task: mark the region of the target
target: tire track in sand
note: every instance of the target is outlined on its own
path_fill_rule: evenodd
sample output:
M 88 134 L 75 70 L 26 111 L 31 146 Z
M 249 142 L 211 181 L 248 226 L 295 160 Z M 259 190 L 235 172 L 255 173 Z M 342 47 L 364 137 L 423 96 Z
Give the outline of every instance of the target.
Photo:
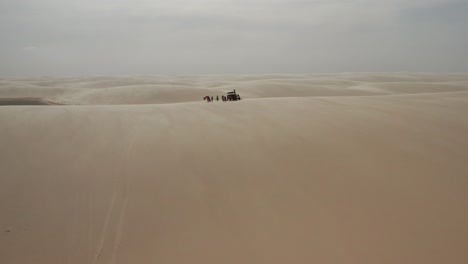
M 106 245 L 106 238 L 108 238 L 110 231 L 112 225 L 114 227 L 112 247 L 111 263 L 117 263 L 117 254 L 121 243 L 126 215 L 126 211 L 128 202 L 128 194 L 129 178 L 128 161 L 131 155 L 136 137 L 136 127 L 130 132 L 130 138 L 123 152 L 124 154 L 122 158 L 124 160 L 119 164 L 123 164 L 123 168 L 120 170 L 121 174 L 120 184 L 114 188 L 113 195 L 105 217 L 103 228 L 99 237 L 99 241 L 97 249 L 92 262 L 94 264 L 98 263 Z M 113 219 L 112 215 L 118 215 L 118 219 Z M 121 202 L 117 202 L 120 195 L 122 197 Z M 115 210 L 119 211 L 114 213 Z
M 112 213 L 114 209 L 115 203 L 117 196 L 117 191 L 114 191 L 110 204 L 107 211 L 106 216 L 104 223 L 103 228 L 101 232 L 98 247 L 96 253 L 94 256 L 92 263 L 96 264 L 98 261 L 104 247 L 105 238 L 106 238 Z
M 130 159 L 136 138 L 136 127 L 134 127 L 130 134 L 130 139 L 125 149 L 123 157 L 124 157 L 124 162 L 121 163 L 125 165 L 124 166 L 121 171 L 122 173 L 122 182 L 123 186 L 122 197 L 123 200 L 119 212 L 119 216 L 117 220 L 117 224 L 114 236 L 113 247 L 113 251 L 111 257 L 111 263 L 117 263 L 117 254 L 120 247 L 122 237 L 123 233 L 126 215 L 126 211 L 128 202 L 128 188 L 130 184 L 129 181 L 129 174 L 130 172 L 128 168 L 128 162 Z
M 120 246 L 123 229 L 125 221 L 126 211 L 128 200 L 126 195 L 126 193 L 122 204 L 122 208 L 121 208 L 117 226 L 117 228 L 114 240 L 113 249 L 113 253 L 111 259 L 111 263 L 116 263 L 116 257 L 118 250 Z

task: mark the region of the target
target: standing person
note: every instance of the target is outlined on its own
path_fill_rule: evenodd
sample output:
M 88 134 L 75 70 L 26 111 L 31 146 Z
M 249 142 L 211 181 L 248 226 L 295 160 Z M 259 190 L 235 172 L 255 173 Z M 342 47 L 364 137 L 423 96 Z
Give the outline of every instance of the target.
M 213 101 L 213 96 L 211 96 L 211 100 L 213 103 L 214 99 Z
M 217 94 L 216 99 L 217 103 L 219 100 L 219 96 Z

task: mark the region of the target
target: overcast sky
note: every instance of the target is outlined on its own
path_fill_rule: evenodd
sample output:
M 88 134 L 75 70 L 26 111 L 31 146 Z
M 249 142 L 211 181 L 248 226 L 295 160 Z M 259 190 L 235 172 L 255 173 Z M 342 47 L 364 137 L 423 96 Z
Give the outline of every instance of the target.
M 351 72 L 371 71 L 468 72 L 468 0 L 167 0 L 0 0 L 0 76 L 158 74 L 279 73 Z

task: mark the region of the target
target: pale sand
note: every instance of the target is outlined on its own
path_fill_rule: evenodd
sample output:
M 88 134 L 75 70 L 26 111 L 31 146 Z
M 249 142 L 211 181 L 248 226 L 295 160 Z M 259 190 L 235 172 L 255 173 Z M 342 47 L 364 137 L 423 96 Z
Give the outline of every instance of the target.
M 402 74 L 280 75 L 250 76 L 111 77 L 19 79 L 0 79 L 0 97 L 37 97 L 59 103 L 88 104 L 123 104 L 119 105 L 57 106 L 1 106 L 0 112 L 0 263 L 16 264 L 111 263 L 327 263 L 468 264 L 468 75 Z M 246 99 L 239 102 L 205 103 L 199 95 L 215 95 L 234 88 Z

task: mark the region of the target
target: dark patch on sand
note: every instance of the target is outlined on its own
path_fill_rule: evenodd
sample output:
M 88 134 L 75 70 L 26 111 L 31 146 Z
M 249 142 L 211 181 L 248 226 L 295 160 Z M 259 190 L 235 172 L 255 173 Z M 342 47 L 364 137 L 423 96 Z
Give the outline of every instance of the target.
M 38 98 L 0 98 L 0 106 L 4 106 L 23 105 L 59 105 L 59 104 L 49 101 Z

